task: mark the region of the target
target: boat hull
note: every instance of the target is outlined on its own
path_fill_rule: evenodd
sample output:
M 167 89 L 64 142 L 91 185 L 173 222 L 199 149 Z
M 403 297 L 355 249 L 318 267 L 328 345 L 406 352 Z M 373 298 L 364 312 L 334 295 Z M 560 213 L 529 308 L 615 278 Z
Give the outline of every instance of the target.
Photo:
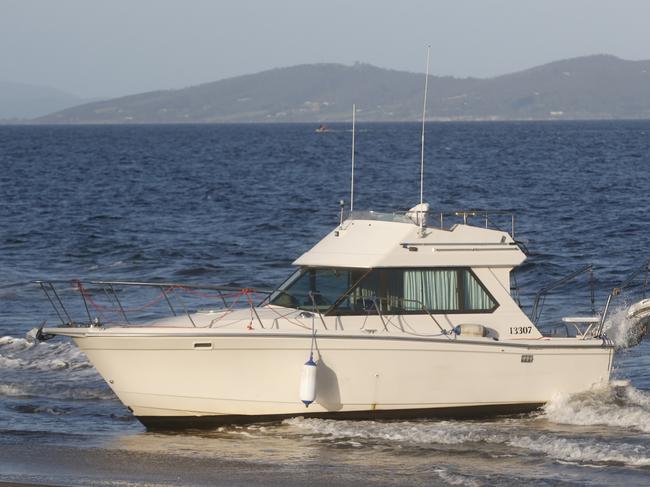
M 149 428 L 181 428 L 245 422 L 272 421 L 295 416 L 357 419 L 487 415 L 523 412 L 538 408 L 556 395 L 580 392 L 609 379 L 613 349 L 596 340 L 581 341 L 573 339 L 553 340 L 560 343 L 509 343 L 486 340 L 463 340 L 408 338 L 385 336 L 319 336 L 313 353 L 318 362 L 316 401 L 307 408 L 299 401 L 300 371 L 310 352 L 310 337 L 286 334 L 173 335 L 162 336 L 129 334 L 116 336 L 89 333 L 73 338 L 123 403 Z
M 545 403 L 520 403 L 518 404 L 504 404 L 473 406 L 461 406 L 445 408 L 438 407 L 421 409 L 372 410 L 323 412 L 310 412 L 306 410 L 299 414 L 247 415 L 216 415 L 194 416 L 135 416 L 148 430 L 165 430 L 205 429 L 234 424 L 246 424 L 262 422 L 276 422 L 295 417 L 342 420 L 401 420 L 435 418 L 440 419 L 471 419 L 528 413 L 541 409 Z

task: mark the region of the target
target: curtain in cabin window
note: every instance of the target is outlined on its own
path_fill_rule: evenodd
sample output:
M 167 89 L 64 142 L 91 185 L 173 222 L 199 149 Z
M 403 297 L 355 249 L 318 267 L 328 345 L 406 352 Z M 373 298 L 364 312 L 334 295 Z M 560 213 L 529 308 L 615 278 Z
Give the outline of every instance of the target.
M 455 270 L 408 270 L 404 272 L 404 308 L 407 310 L 421 310 L 422 305 L 431 310 L 455 310 L 459 309 L 458 297 L 458 272 Z
M 495 303 L 485 291 L 473 275 L 468 271 L 463 271 L 463 278 L 464 302 L 464 309 L 469 310 L 489 310 L 493 308 Z

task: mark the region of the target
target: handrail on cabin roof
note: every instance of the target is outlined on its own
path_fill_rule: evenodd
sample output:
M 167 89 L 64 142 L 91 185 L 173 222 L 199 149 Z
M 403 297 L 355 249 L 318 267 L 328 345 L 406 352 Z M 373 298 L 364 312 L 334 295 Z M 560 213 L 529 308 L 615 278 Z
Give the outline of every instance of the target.
M 369 220 L 418 224 L 419 217 L 423 214 L 434 219 L 440 224 L 435 226 L 444 229 L 445 227 L 445 220 L 452 218 L 462 218 L 464 224 L 468 224 L 469 219 L 473 217 L 479 217 L 483 219 L 485 228 L 490 228 L 490 224 L 497 230 L 502 231 L 490 217 L 510 217 L 510 223 L 511 227 L 509 233 L 512 238 L 515 239 L 515 209 L 509 209 L 486 210 L 480 209 L 470 209 L 468 210 L 440 211 L 427 210 L 427 211 L 410 210 L 399 212 L 357 211 L 348 212 L 345 220 Z

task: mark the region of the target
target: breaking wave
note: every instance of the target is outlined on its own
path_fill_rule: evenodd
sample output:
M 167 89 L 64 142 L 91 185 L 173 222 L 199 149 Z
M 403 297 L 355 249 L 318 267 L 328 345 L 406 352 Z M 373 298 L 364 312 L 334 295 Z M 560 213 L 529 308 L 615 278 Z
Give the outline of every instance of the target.
M 88 401 L 97 400 L 116 400 L 115 395 L 106 387 L 88 387 L 75 383 L 68 385 L 56 384 L 47 388 L 37 383 L 29 385 L 5 384 L 0 384 L 0 396 L 21 398 L 34 397 L 47 397 L 48 399 L 67 400 L 84 400 Z
M 460 474 L 456 473 L 452 473 L 442 468 L 435 468 L 434 473 L 447 485 L 458 486 L 475 487 L 479 487 L 483 485 L 479 480 Z
M 489 455 L 522 455 L 522 451 L 547 457 L 554 461 L 593 465 L 617 464 L 639 467 L 650 467 L 650 449 L 645 439 L 650 432 L 650 393 L 633 387 L 629 382 L 618 380 L 579 394 L 557 396 L 539 413 L 515 418 L 501 418 L 491 421 L 414 421 L 410 422 L 344 421 L 298 418 L 286 420 L 283 424 L 303 436 L 309 437 L 314 441 L 363 447 L 374 446 L 403 448 L 411 446 L 417 448 L 487 450 Z M 598 427 L 598 436 L 583 429 L 560 429 L 557 425 Z M 458 479 L 459 484 L 468 479 Z
M 541 454 L 557 462 L 603 465 L 616 464 L 643 467 L 650 467 L 650 449 L 632 440 L 628 442 L 579 436 L 540 429 L 539 418 L 534 416 L 526 418 L 512 418 L 489 422 L 459 421 L 433 421 L 411 422 L 342 421 L 301 418 L 288 419 L 283 423 L 297 432 L 319 442 L 344 443 L 358 447 L 377 446 L 402 448 L 407 447 L 443 449 L 450 447 L 473 450 L 487 450 L 489 455 L 521 455 L 523 450 L 531 454 Z M 628 419 L 609 419 L 607 424 L 613 423 L 617 426 L 638 426 L 637 421 L 645 421 L 638 429 L 644 432 L 650 427 L 646 422 L 650 416 L 650 408 L 644 403 L 649 399 L 642 393 L 629 391 L 629 401 L 635 401 L 642 410 Z M 556 401 L 542 416 L 549 421 L 562 422 L 569 418 L 582 417 L 577 412 L 579 404 L 584 406 L 584 400 L 577 399 L 575 403 Z M 587 415 L 580 420 L 574 419 L 572 424 L 604 424 L 596 422 L 599 411 L 587 409 Z M 495 445 L 501 447 L 498 451 L 493 449 Z M 569 410 L 560 413 L 564 407 Z
M 11 398 L 21 398 L 36 397 L 62 401 L 77 400 L 112 400 L 116 397 L 91 366 L 84 354 L 70 342 L 64 340 L 36 343 L 23 338 L 3 335 L 0 339 L 0 369 L 3 373 L 0 377 L 0 397 Z
M 60 341 L 52 343 L 36 343 L 23 338 L 4 336 L 0 338 L 0 366 L 7 369 L 35 369 L 43 371 L 67 369 L 75 370 L 90 369 L 90 364 L 83 353 L 70 342 L 66 341 Z
M 644 433 L 650 433 L 650 393 L 639 390 L 630 385 L 628 381 L 612 381 L 585 392 L 571 395 L 558 395 L 544 407 L 544 417 L 553 423 L 585 426 L 606 426 L 616 428 L 623 428 Z
M 391 422 L 323 420 L 299 417 L 286 420 L 283 423 L 307 433 L 314 435 L 316 440 L 346 440 L 355 439 L 360 440 L 359 446 L 363 446 L 363 440 L 379 440 L 409 444 L 431 444 L 454 445 L 472 442 L 485 441 L 487 434 L 485 428 L 478 424 L 448 421 L 434 422 Z
M 19 397 L 28 396 L 29 394 L 22 388 L 13 384 L 0 384 L 0 396 L 15 397 Z
M 508 441 L 509 445 L 538 453 L 542 453 L 559 461 L 570 463 L 603 464 L 618 464 L 645 467 L 650 466 L 650 451 L 643 447 L 636 444 L 604 442 L 592 440 L 564 438 L 547 435 L 541 435 L 536 437 L 526 436 L 513 438 Z

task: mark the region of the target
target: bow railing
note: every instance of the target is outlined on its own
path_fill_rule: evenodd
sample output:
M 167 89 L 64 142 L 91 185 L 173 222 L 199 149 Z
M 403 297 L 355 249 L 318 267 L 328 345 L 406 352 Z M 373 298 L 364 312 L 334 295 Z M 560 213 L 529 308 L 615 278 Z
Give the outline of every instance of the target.
M 166 315 L 186 316 L 191 326 L 197 326 L 192 317 L 193 310 L 207 306 L 214 307 L 215 301 L 219 309 L 228 311 L 237 308 L 249 307 L 256 320 L 261 323 L 255 307 L 261 296 L 266 296 L 273 291 L 268 290 L 227 286 L 201 285 L 161 282 L 86 280 L 74 279 L 70 280 L 42 280 L 34 281 L 42 290 L 59 320 L 63 326 L 94 326 L 109 323 L 120 323 L 128 325 L 139 319 L 161 316 L 160 305 L 167 310 Z M 141 291 L 127 296 L 126 289 L 137 289 Z

